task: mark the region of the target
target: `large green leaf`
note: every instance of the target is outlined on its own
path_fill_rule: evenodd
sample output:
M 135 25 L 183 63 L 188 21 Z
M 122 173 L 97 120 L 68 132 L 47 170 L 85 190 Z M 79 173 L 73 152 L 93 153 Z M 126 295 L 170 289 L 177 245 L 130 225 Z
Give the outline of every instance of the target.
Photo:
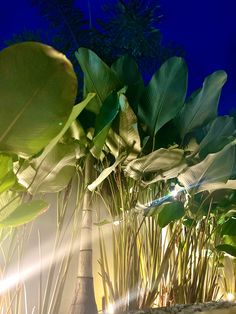
M 60 191 L 66 187 L 75 173 L 75 164 L 76 160 L 75 149 L 75 145 L 72 141 L 72 143 L 58 143 L 47 155 L 40 164 L 37 159 L 33 160 L 26 168 L 19 171 L 18 176 L 19 181 L 24 185 L 31 194 L 34 194 L 42 192 L 47 193 L 52 193 Z
M 141 148 L 140 143 L 140 139 L 138 131 L 137 122 L 137 118 L 130 106 L 125 95 L 121 94 L 119 98 L 120 105 L 119 122 L 119 134 L 120 136 L 123 140 L 126 146 L 127 147 L 131 148 L 132 146 L 132 151 L 137 154 L 140 152 Z
M 0 199 L 0 220 L 2 220 L 6 218 L 8 216 L 20 205 L 21 201 L 21 194 L 19 193 L 13 192 L 9 190 L 2 193 L 1 192 Z
M 178 201 L 173 201 L 175 202 L 166 203 L 161 206 L 161 209 L 158 215 L 158 223 L 161 228 L 163 228 L 172 222 L 181 219 L 184 215 L 184 207 L 183 203 Z
M 116 117 L 120 109 L 119 96 L 116 92 L 112 92 L 108 97 L 103 104 L 99 113 L 97 116 L 95 124 L 95 128 L 93 140 L 93 147 L 91 148 L 91 152 L 95 158 L 99 158 L 103 148 L 110 128 L 113 121 Z
M 227 244 L 223 244 L 216 246 L 216 249 L 221 252 L 224 252 L 232 256 L 236 257 L 236 246 L 231 245 Z
M 196 128 L 201 126 L 209 122 L 210 120 L 215 118 L 217 114 L 217 111 L 221 90 L 226 81 L 227 77 L 226 73 L 223 71 L 217 71 L 212 74 L 205 79 L 202 88 L 196 91 L 192 94 L 187 102 L 184 106 L 177 120 L 182 138 L 188 133 L 192 131 Z
M 47 210 L 49 206 L 49 204 L 42 200 L 33 200 L 33 201 L 26 203 L 24 203 L 20 205 L 4 219 L 0 220 L 0 227 L 15 227 L 24 224 L 28 223 Z
M 44 159 L 48 154 L 55 146 L 65 134 L 82 111 L 92 100 L 95 96 L 94 92 L 87 95 L 87 96 L 82 102 L 74 106 L 70 115 L 66 123 L 62 129 L 50 142 L 45 148 L 44 150 L 37 160 L 38 163 L 42 162 Z
M 111 166 L 104 169 L 100 174 L 95 181 L 88 185 L 88 189 L 91 191 L 95 190 L 113 171 L 115 171 L 116 168 L 126 157 L 125 153 L 121 154 Z
M 13 171 L 13 164 L 12 157 L 2 154 L 0 154 L 0 193 L 1 193 L 7 190 L 13 186 L 15 184 L 16 180 L 15 175 Z
M 123 86 L 116 76 L 115 72 L 110 69 L 94 52 L 86 48 L 80 48 L 75 54 L 78 61 L 84 74 L 84 83 L 85 93 L 96 93 L 96 96 L 93 101 L 85 108 L 97 114 L 98 114 L 102 105 L 106 98 L 110 95 L 112 91 L 117 90 L 117 91 Z
M 59 142 L 68 130 L 77 117 L 96 94 L 88 94 L 85 100 L 73 107 L 73 109 L 64 127 L 60 132 L 46 147 L 40 156 L 30 161 L 25 161 L 18 174 L 18 179 L 20 183 L 27 188 L 30 193 L 34 194 L 37 192 L 56 192 L 61 190 L 66 187 L 75 171 L 75 166 L 76 148 L 79 144 L 75 142 L 68 144 L 63 144 Z
M 212 192 L 216 190 L 222 190 L 220 189 L 230 190 L 228 189 L 236 190 L 236 180 L 228 180 L 228 181 L 224 183 L 225 182 L 208 182 L 210 183 L 204 182 L 198 189 L 199 192 L 208 190 L 206 191 Z
M 144 83 L 138 68 L 138 66 L 134 59 L 127 55 L 120 57 L 116 62 L 112 64 L 111 68 L 116 74 L 122 84 L 122 85 L 127 86 L 127 90 L 126 93 L 125 93 L 132 108 L 137 115 L 138 107 L 138 102 L 140 98 L 144 88 Z
M 184 103 L 186 94 L 187 84 L 187 67 L 183 59 L 177 57 L 173 57 L 165 62 L 153 77 L 148 85 L 143 92 L 138 110 L 138 115 L 146 126 L 151 136 L 154 137 L 159 129 L 165 124 L 176 116 Z
M 132 159 L 136 157 L 138 153 L 140 153 L 141 149 L 140 144 L 140 139 L 137 124 L 137 118 L 129 104 L 125 95 L 121 94 L 119 97 L 120 109 L 118 117 L 116 119 L 116 123 L 113 130 L 110 130 L 106 140 L 106 144 L 109 148 L 112 154 L 117 158 L 123 150 L 129 152 L 128 159 Z
M 160 149 L 140 158 L 133 160 L 129 162 L 125 169 L 126 174 L 136 180 L 142 179 L 145 174 L 151 173 L 155 173 L 160 174 L 165 171 L 170 170 L 175 167 L 179 165 L 182 161 L 184 156 L 184 151 L 180 149 L 175 148 L 171 148 L 167 149 L 162 148 Z
M 25 158 L 33 155 L 37 153 L 41 150 L 58 134 L 65 124 L 71 112 L 77 92 L 77 80 L 71 64 L 64 55 L 50 47 L 39 43 L 27 42 L 14 45 L 5 49 L 0 52 L 0 150 L 17 154 Z
M 211 124 L 209 130 L 207 134 L 201 142 L 199 146 L 199 154 L 200 158 L 204 158 L 210 153 L 214 153 L 220 150 L 227 144 L 231 141 L 232 141 L 232 136 L 235 130 L 234 121 L 235 120 L 231 117 L 227 116 L 220 116 L 222 117 L 217 117 Z
M 225 146 L 222 150 L 218 152 L 213 154 L 209 154 L 204 160 L 195 165 L 190 167 L 177 178 L 185 187 L 187 189 L 195 188 L 196 190 L 201 191 L 205 189 L 208 190 L 212 184 L 214 190 L 216 186 L 215 183 L 221 182 L 226 183 L 231 175 L 234 167 L 235 161 L 235 147 L 236 141 L 232 141 L 232 142 Z
M 186 161 L 183 158 L 181 162 L 176 166 L 171 167 L 170 169 L 159 172 L 153 176 L 152 177 L 151 179 L 144 179 L 141 181 L 143 186 L 147 186 L 159 181 L 166 181 L 170 179 L 177 178 L 187 167 Z
M 222 235 L 236 236 L 236 219 L 235 215 L 231 217 L 222 225 L 221 234 Z

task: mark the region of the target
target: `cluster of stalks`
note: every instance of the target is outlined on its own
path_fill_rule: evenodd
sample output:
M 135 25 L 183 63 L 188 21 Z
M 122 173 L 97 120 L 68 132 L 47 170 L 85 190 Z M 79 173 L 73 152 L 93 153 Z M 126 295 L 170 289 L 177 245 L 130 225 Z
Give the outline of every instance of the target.
M 181 304 L 210 301 L 219 298 L 220 290 L 220 278 L 222 254 L 217 253 L 214 249 L 217 242 L 217 238 L 215 230 L 217 226 L 214 216 L 210 214 L 210 207 L 208 214 L 187 224 L 183 219 L 172 223 L 162 229 L 158 224 L 157 218 L 158 208 L 149 213 L 144 214 L 137 210 L 137 203 L 146 204 L 153 200 L 168 194 L 170 190 L 167 184 L 159 183 L 148 187 L 144 187 L 136 181 L 124 176 L 120 168 L 109 180 L 109 190 L 108 197 L 98 193 L 102 199 L 108 213 L 109 224 L 99 226 L 100 242 L 100 265 L 104 294 L 104 312 L 109 313 L 110 306 L 116 314 L 127 310 L 149 308 L 155 306 L 170 306 L 176 304 Z M 111 246 L 103 237 L 104 228 L 110 228 L 112 233 L 112 255 Z
M 42 242 L 42 235 L 38 229 L 38 249 L 32 261 L 27 256 L 27 246 L 31 239 L 32 234 L 35 229 L 35 222 L 18 228 L 0 228 L 0 247 L 1 251 L 0 260 L 0 281 L 8 283 L 11 278 L 13 272 L 12 284 L 5 288 L 0 286 L 0 313 L 6 313 L 10 314 L 17 313 L 35 313 L 44 314 L 61 313 L 65 294 L 65 288 L 68 284 L 69 272 L 73 254 L 78 248 L 77 240 L 79 227 L 77 223 L 81 220 L 78 216 L 80 215 L 78 204 L 81 203 L 83 180 L 77 179 L 68 185 L 68 187 L 55 195 L 53 200 L 56 205 L 56 226 L 49 236 L 54 238 L 51 249 L 45 247 L 48 243 Z M 38 302 L 35 302 L 35 298 L 27 287 L 26 281 L 32 277 L 38 277 L 38 287 L 34 287 L 34 291 L 37 290 L 38 298 Z M 8 269 L 10 264 L 14 269 Z M 27 277 L 27 271 L 31 271 Z M 27 266 L 23 264 L 27 261 Z M 19 275 L 19 280 L 16 279 Z

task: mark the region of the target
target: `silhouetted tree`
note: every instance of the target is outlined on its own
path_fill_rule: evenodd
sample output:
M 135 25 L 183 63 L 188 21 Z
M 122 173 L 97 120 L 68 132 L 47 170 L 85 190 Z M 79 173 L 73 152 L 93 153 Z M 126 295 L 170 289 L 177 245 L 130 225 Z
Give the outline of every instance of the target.
M 29 0 L 30 2 L 49 23 L 50 30 L 46 37 L 44 32 L 26 32 L 15 35 L 9 42 L 17 42 L 27 40 L 41 41 L 47 44 L 50 44 L 67 55 L 67 57 L 71 60 L 78 75 L 81 76 L 77 60 L 75 58 L 74 52 L 80 47 L 86 47 L 91 49 L 101 57 L 106 63 L 111 64 L 122 55 L 127 54 L 133 57 L 139 65 L 144 77 L 150 77 L 160 64 L 173 55 L 183 56 L 183 50 L 175 45 L 171 44 L 163 46 L 161 33 L 158 27 L 162 18 L 161 10 L 157 0 L 117 0 L 114 2 L 106 1 L 103 7 L 104 13 L 103 18 L 96 19 L 96 22 L 92 24 L 91 19 L 91 11 L 89 20 L 86 19 L 80 9 L 76 7 L 73 0 Z

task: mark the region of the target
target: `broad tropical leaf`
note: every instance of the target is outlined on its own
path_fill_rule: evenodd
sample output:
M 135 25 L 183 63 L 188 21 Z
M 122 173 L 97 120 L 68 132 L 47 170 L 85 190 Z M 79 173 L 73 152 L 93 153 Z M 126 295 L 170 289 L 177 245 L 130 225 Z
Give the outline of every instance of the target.
M 95 124 L 95 128 L 93 140 L 93 148 L 92 146 L 91 151 L 92 155 L 96 158 L 99 158 L 103 148 L 110 128 L 113 121 L 116 117 L 119 111 L 120 107 L 119 100 L 119 96 L 116 92 L 112 92 L 114 93 L 110 94 L 103 104 L 99 113 L 97 116 Z
M 187 165 L 184 159 L 182 159 L 182 161 L 176 166 L 174 166 L 170 169 L 157 174 L 158 175 L 154 175 L 154 177 L 150 180 L 142 180 L 142 184 L 143 186 L 147 186 L 159 181 L 163 181 L 162 180 L 166 181 L 170 179 L 177 178 L 187 167 Z
M 76 160 L 75 149 L 75 145 L 73 142 L 69 144 L 65 143 L 58 143 L 46 156 L 41 163 L 36 157 L 24 170 L 23 170 L 18 173 L 18 178 L 20 182 L 24 185 L 31 194 L 41 193 L 42 192 L 47 193 L 51 193 L 58 192 L 65 188 L 68 184 L 73 176 L 75 172 L 75 164 Z
M 37 158 L 38 163 L 43 161 L 43 160 L 47 155 L 55 146 L 67 131 L 71 126 L 72 124 L 76 119 L 82 111 L 91 101 L 95 96 L 94 92 L 87 95 L 87 96 L 82 102 L 74 106 L 70 115 L 66 123 L 62 129 L 59 134 L 56 135 L 45 148 L 44 150 L 38 159 Z
M 111 166 L 103 170 L 95 181 L 88 185 L 88 189 L 91 191 L 95 190 L 97 186 L 98 186 L 113 172 L 116 168 L 126 157 L 125 153 L 121 154 Z
M 155 173 L 160 174 L 165 171 L 170 170 L 175 167 L 179 165 L 182 161 L 184 156 L 184 151 L 180 149 L 175 148 L 171 148 L 167 149 L 162 148 L 142 157 L 131 161 L 126 167 L 125 170 L 126 174 L 136 180 L 142 179 L 145 174 L 150 173 Z
M 7 190 L 13 186 L 15 184 L 16 180 L 15 173 L 14 175 L 13 168 L 13 164 L 12 157 L 6 155 L 0 154 L 0 193 L 1 193 Z
M 231 245 L 227 244 L 223 244 L 216 246 L 216 249 L 221 252 L 224 252 L 232 256 L 236 257 L 236 246 Z
M 209 130 L 207 134 L 201 142 L 199 146 L 199 154 L 200 158 L 204 158 L 210 153 L 214 153 L 220 150 L 227 144 L 232 141 L 232 137 L 235 130 L 234 121 L 235 120 L 231 117 L 227 116 L 220 116 L 222 117 L 217 117 L 211 124 Z
M 130 106 L 125 95 L 121 94 L 119 97 L 120 109 L 118 117 L 116 118 L 117 122 L 114 128 L 109 133 L 106 140 L 106 144 L 109 148 L 113 155 L 117 158 L 120 154 L 124 150 L 129 152 L 129 159 L 134 159 L 141 150 L 140 141 L 137 124 L 137 118 Z
M 27 42 L 14 45 L 5 49 L 0 52 L 0 150 L 17 154 L 24 158 L 29 157 L 37 153 L 45 147 L 61 130 L 65 124 L 70 114 L 73 107 L 77 91 L 77 79 L 70 61 L 62 54 L 50 47 L 39 43 Z
M 225 190 L 229 189 L 236 190 L 236 180 L 228 180 L 226 183 L 222 182 L 213 182 L 208 183 L 206 182 L 201 185 L 198 189 L 199 192 L 206 191 L 212 192 L 216 190 L 218 190 L 225 189 Z
M 183 203 L 178 201 L 173 201 L 175 202 L 166 203 L 161 206 L 161 209 L 158 215 L 158 223 L 161 228 L 163 228 L 172 222 L 181 219 L 184 215 L 184 207 Z
M 132 147 L 133 152 L 137 154 L 140 152 L 141 148 L 140 143 L 140 139 L 138 131 L 137 122 L 137 118 L 130 106 L 125 95 L 121 94 L 119 98 L 120 105 L 119 124 L 119 134 L 120 136 L 123 140 L 126 146 L 127 147 L 131 148 Z
M 165 124 L 177 115 L 184 103 L 186 94 L 187 84 L 187 67 L 183 59 L 177 57 L 173 57 L 165 62 L 153 77 L 148 85 L 143 92 L 138 110 L 138 114 L 141 120 L 146 126 L 151 136 L 154 137 L 159 129 Z
M 117 91 L 123 86 L 116 76 L 115 72 L 110 69 L 94 52 L 88 49 L 84 48 L 80 48 L 75 54 L 77 59 L 84 74 L 84 82 L 85 94 L 90 93 L 96 93 L 96 97 L 93 100 L 87 107 L 87 109 L 97 114 L 98 114 L 100 110 L 105 99 L 110 95 L 112 91 L 117 90 Z
M 137 114 L 138 108 L 138 102 L 143 91 L 144 87 L 144 83 L 138 68 L 138 66 L 134 59 L 127 55 L 120 57 L 111 67 L 111 68 L 116 74 L 122 85 L 127 86 L 127 90 L 125 94 L 126 95 L 131 106 L 135 113 Z
M 184 106 L 177 120 L 177 124 L 179 125 L 180 133 L 182 138 L 188 133 L 192 131 L 196 128 L 201 126 L 209 122 L 210 120 L 215 118 L 217 114 L 217 111 L 221 90 L 226 81 L 227 77 L 226 73 L 223 71 L 217 71 L 212 74 L 205 79 L 202 88 L 194 92 Z
M 212 188 L 216 187 L 214 183 L 226 183 L 231 175 L 234 167 L 235 161 L 235 145 L 236 141 L 232 141 L 232 142 L 225 146 L 222 150 L 218 152 L 213 154 L 209 154 L 204 160 L 199 163 L 195 165 L 190 167 L 178 177 L 179 182 L 184 185 L 187 190 L 193 188 L 201 192 L 206 184 L 208 186 L 207 190 L 212 184 Z
M 232 216 L 232 212 L 231 214 L 231 217 L 228 218 L 226 222 L 225 221 L 221 227 L 221 235 L 224 236 L 224 235 L 231 236 L 236 236 L 236 216 L 234 212 Z
M 27 203 L 23 203 L 20 205 L 5 218 L 0 220 L 0 227 L 15 227 L 24 224 L 28 223 L 47 210 L 49 206 L 49 204 L 42 200 L 34 200 L 32 201 Z
M 1 192 L 0 199 L 0 220 L 2 220 L 6 218 L 8 216 L 20 205 L 21 201 L 21 194 L 16 192 L 13 192 L 9 190 L 2 193 Z

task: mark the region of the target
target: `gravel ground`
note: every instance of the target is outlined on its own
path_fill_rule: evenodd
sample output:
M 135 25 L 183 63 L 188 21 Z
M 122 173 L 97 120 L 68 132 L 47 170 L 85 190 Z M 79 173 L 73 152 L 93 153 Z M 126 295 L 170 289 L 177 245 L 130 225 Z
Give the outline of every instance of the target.
M 232 308 L 233 309 L 228 313 L 236 314 L 236 303 L 234 302 L 220 301 L 218 302 L 210 302 L 201 304 L 185 305 L 177 305 L 172 307 L 166 308 L 160 308 L 144 310 L 130 311 L 123 314 L 191 314 L 195 313 L 204 312 L 208 313 L 208 311 L 213 311 L 208 314 L 216 312 L 213 310 L 226 309 Z

